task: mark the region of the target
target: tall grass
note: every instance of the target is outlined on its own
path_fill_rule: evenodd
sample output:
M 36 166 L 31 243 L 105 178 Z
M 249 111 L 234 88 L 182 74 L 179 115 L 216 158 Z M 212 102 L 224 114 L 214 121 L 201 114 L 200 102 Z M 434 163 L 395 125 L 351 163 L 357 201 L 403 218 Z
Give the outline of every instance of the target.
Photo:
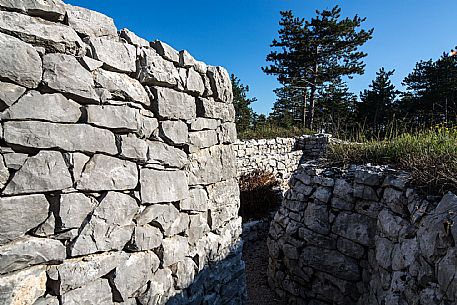
M 447 128 L 443 126 L 439 126 L 425 131 L 414 133 L 406 133 L 383 140 L 370 140 L 359 143 L 343 143 L 331 145 L 329 151 L 328 158 L 332 163 L 340 165 L 345 165 L 353 163 L 360 164 L 366 163 L 379 164 L 389 164 L 408 171 L 412 174 L 413 183 L 429 193 L 442 193 L 446 191 L 457 191 L 457 128 Z
M 272 126 L 266 125 L 268 126 L 257 127 L 259 128 L 243 131 L 238 133 L 238 138 L 243 140 L 252 139 L 271 139 L 279 137 L 284 138 L 290 138 L 308 134 L 312 134 L 316 133 L 311 130 L 297 127 L 284 128 L 276 126 Z

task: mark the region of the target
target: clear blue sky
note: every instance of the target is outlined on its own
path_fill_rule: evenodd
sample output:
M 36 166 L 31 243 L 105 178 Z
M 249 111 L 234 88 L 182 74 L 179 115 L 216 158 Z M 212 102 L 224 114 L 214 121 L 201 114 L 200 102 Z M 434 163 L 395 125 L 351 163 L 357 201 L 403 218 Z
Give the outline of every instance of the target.
M 265 58 L 270 49 L 269 45 L 277 35 L 279 16 L 279 11 L 291 9 L 297 16 L 308 18 L 314 16 L 315 9 L 331 8 L 338 3 L 342 8 L 342 15 L 351 17 L 356 14 L 367 18 L 364 28 L 375 28 L 374 37 L 363 49 L 369 54 L 365 61 L 367 65 L 365 74 L 354 78 L 349 84 L 352 91 L 358 94 L 362 90 L 368 87 L 380 67 L 397 70 L 392 80 L 401 90 L 401 81 L 413 68 L 416 62 L 422 59 L 438 58 L 444 51 L 450 51 L 457 43 L 457 0 L 379 0 L 375 1 L 359 0 L 340 1 L 330 0 L 181 0 L 168 1 L 140 0 L 123 1 L 114 0 L 66 0 L 67 3 L 86 7 L 106 14 L 114 18 L 116 24 L 119 29 L 126 27 L 148 40 L 160 39 L 178 49 L 186 49 L 196 58 L 212 65 L 222 65 L 241 79 L 242 83 L 249 85 L 251 90 L 250 95 L 257 97 L 258 101 L 252 105 L 254 110 L 260 113 L 269 113 L 276 98 L 272 90 L 279 86 L 274 76 L 267 76 L 261 71 L 261 67 L 266 65 Z

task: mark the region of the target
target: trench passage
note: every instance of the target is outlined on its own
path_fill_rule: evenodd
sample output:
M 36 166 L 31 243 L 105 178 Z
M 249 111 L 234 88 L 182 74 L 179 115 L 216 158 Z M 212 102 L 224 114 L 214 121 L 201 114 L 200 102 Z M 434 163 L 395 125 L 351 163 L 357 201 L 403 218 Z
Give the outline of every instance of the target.
M 242 235 L 244 243 L 243 250 L 243 259 L 246 265 L 245 273 L 246 275 L 247 300 L 246 305 L 284 305 L 276 297 L 273 290 L 268 285 L 268 279 L 267 274 L 269 258 L 267 243 L 268 232 L 270 223 L 274 214 L 279 207 L 282 199 L 282 193 L 279 187 L 279 183 L 273 175 L 260 171 L 255 172 L 242 176 L 239 181 L 240 187 L 240 215 L 243 219 L 243 233 Z

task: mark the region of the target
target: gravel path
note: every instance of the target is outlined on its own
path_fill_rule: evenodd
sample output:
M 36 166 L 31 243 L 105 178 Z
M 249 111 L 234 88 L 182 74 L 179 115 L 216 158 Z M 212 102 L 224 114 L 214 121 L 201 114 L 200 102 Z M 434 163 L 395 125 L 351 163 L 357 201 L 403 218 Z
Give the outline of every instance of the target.
M 247 289 L 248 299 L 246 305 L 285 305 L 277 299 L 272 289 L 268 288 L 267 278 L 268 258 L 267 237 L 268 233 L 266 229 L 259 233 L 259 238 L 255 240 L 245 242 L 243 252 L 243 259 L 246 264 L 246 271 Z

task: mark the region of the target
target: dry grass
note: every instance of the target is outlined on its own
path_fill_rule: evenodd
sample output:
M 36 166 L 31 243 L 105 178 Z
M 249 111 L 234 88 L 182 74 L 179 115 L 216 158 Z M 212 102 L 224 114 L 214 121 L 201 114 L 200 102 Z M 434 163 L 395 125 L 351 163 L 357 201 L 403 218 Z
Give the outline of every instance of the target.
M 287 138 L 298 137 L 304 135 L 311 134 L 316 133 L 310 130 L 296 127 L 286 128 L 279 127 L 273 126 L 266 126 L 251 130 L 247 130 L 239 133 L 238 138 L 243 140 L 254 139 L 271 139 L 279 137 L 283 138 Z
M 273 174 L 259 170 L 243 176 L 239 179 L 240 191 L 240 198 L 241 204 L 239 214 L 243 218 L 243 222 L 254 219 L 262 219 L 268 216 L 270 212 L 278 208 L 280 203 L 280 197 L 277 190 L 279 185 L 279 183 L 273 175 Z
M 432 129 L 414 134 L 403 134 L 392 139 L 380 141 L 369 141 L 361 143 L 336 144 L 331 146 L 328 158 L 333 164 L 346 165 L 351 163 L 360 164 L 368 163 L 377 164 L 389 164 L 404 170 L 411 172 L 414 184 L 421 188 L 428 193 L 434 193 L 441 194 L 447 191 L 457 191 L 457 128 L 447 128 L 443 126 L 438 126 Z

